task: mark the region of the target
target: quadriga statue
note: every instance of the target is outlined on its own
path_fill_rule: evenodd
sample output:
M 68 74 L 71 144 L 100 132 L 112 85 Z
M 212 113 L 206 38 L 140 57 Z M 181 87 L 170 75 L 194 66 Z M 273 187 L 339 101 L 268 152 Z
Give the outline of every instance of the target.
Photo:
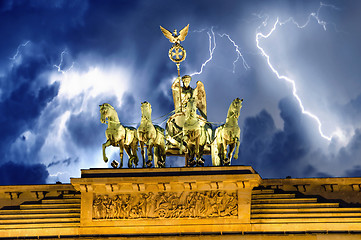
M 166 154 L 165 149 L 165 144 L 164 129 L 159 126 L 153 124 L 151 118 L 151 113 L 152 111 L 151 104 L 147 102 L 143 102 L 141 105 L 141 110 L 142 114 L 140 126 L 138 127 L 137 131 L 139 139 L 140 145 L 143 161 L 143 167 L 151 167 L 153 158 L 153 146 L 154 148 L 154 167 L 165 167 Z M 148 159 L 147 162 L 145 155 L 144 145 L 146 146 Z
M 235 150 L 234 158 L 236 159 L 238 158 L 238 154 L 240 142 L 240 129 L 238 125 L 238 119 L 240 114 L 240 110 L 242 106 L 243 99 L 235 98 L 230 106 L 227 114 L 226 123 L 222 125 L 217 128 L 215 134 L 215 138 L 212 144 L 212 160 L 213 166 L 218 166 L 222 165 L 226 166 L 231 164 L 231 161 L 234 150 Z M 228 154 L 227 151 L 228 146 L 229 147 Z
M 117 112 L 115 110 L 110 104 L 106 103 L 100 105 L 100 113 L 101 115 L 100 122 L 109 125 L 105 132 L 106 137 L 107 141 L 102 145 L 103 157 L 104 162 L 108 162 L 108 158 L 106 156 L 105 149 L 109 146 L 120 147 L 120 167 L 124 166 L 123 165 L 123 150 L 124 148 L 129 158 L 128 165 L 129 168 L 132 168 L 133 166 L 137 166 L 138 162 L 137 151 L 138 143 L 137 130 L 132 127 L 125 127 L 120 123 Z M 114 168 L 118 168 L 118 164 L 115 160 L 111 163 Z

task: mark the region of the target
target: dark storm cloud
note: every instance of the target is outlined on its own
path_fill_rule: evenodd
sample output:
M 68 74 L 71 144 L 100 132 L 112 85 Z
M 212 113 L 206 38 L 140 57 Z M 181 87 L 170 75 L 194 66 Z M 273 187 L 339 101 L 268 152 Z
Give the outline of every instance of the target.
M 36 120 L 37 120 L 39 115 L 46 105 L 49 102 L 58 94 L 59 84 L 55 82 L 51 85 L 43 86 L 36 92 L 32 91 L 30 86 L 31 82 L 29 81 L 22 84 L 10 94 L 10 97 L 1 102 L 0 111 L 1 116 L 6 116 L 6 118 L 0 118 L 0 129 L 2 136 L 0 140 L 1 152 L 4 155 L 8 149 L 9 143 L 12 143 L 19 134 L 26 130 L 33 128 Z
M 53 1 L 0 1 L 0 33 L 1 37 L 0 52 L 0 130 L 3 135 L 0 141 L 0 152 L 4 157 L 3 162 L 21 157 L 36 162 L 41 148 L 55 133 L 49 133 L 51 124 L 69 112 L 70 116 L 65 123 L 65 134 L 58 137 L 65 142 L 62 149 L 43 150 L 43 155 L 47 155 L 46 166 L 74 167 L 75 163 L 99 158 L 92 156 L 80 157 L 81 152 L 89 153 L 93 149 L 101 149 L 101 144 L 106 141 L 104 133 L 106 126 L 99 121 L 99 104 L 109 102 L 118 112 L 120 121 L 126 125 L 136 126 L 140 121 L 140 102 L 147 101 L 151 103 L 153 111 L 153 120 L 174 110 L 170 83 L 177 73 L 174 63 L 170 62 L 167 56 L 171 43 L 160 33 L 159 24 L 172 31 L 175 27 L 179 30 L 189 23 L 191 27 L 186 40 L 182 43 L 187 50 L 187 61 L 181 65 L 181 75 L 200 70 L 200 65 L 209 57 L 208 32 L 213 25 L 218 46 L 215 52 L 215 59 L 205 69 L 205 74 L 194 76 L 193 87 L 198 79 L 205 83 L 210 121 L 223 121 L 230 102 L 236 97 L 245 97 L 246 103 L 240 121 L 243 133 L 240 157 L 235 163 L 251 165 L 265 177 L 304 176 L 325 176 L 329 173 L 317 164 L 329 158 L 335 165 L 348 161 L 348 173 L 352 175 L 352 168 L 358 169 L 356 162 L 360 155 L 359 131 L 355 131 L 353 139 L 339 151 L 330 154 L 313 146 L 318 129 L 314 122 L 302 114 L 297 103 L 291 98 L 279 100 L 289 94 L 289 89 L 284 88 L 269 69 L 255 45 L 255 31 L 264 19 L 253 14 L 270 15 L 268 29 L 278 16 L 284 19 L 293 16 L 301 22 L 305 21 L 309 13 L 317 11 L 320 2 L 270 1 L 166 1 Z M 360 85 L 355 79 L 360 73 L 357 60 L 361 53 L 358 44 L 360 33 L 355 31 L 355 23 L 359 22 L 359 14 L 351 14 L 349 9 L 359 9 L 352 3 L 347 3 L 339 10 L 323 7 L 320 13 L 323 20 L 336 22 L 338 28 L 346 30 L 349 34 L 336 34 L 334 29 L 318 35 L 321 27 L 314 18 L 311 27 L 302 32 L 292 25 L 286 26 L 270 40 L 262 43 L 275 51 L 272 56 L 278 67 L 300 76 L 297 84 L 308 106 L 323 108 L 320 103 L 325 99 L 333 107 L 338 98 L 347 103 L 340 111 L 356 127 L 360 118 Z M 123 93 L 116 96 L 105 93 L 90 97 L 84 92 L 65 99 L 58 96 L 63 83 L 62 79 L 66 74 L 57 76 L 57 81 L 47 81 L 51 72 L 56 72 L 60 61 L 60 55 L 65 49 L 67 53 L 61 67 L 67 69 L 75 62 L 75 71 L 80 74 L 85 73 L 92 67 L 113 65 L 124 67 L 129 72 L 132 81 L 124 92 L 121 84 L 112 87 Z M 236 57 L 233 44 L 216 34 L 228 32 L 239 46 L 252 69 L 245 71 L 240 61 L 236 67 L 236 74 L 232 73 L 233 62 Z M 36 137 L 33 146 L 23 150 L 29 141 L 26 130 Z M 26 47 L 17 48 L 26 41 L 31 41 Z M 318 89 L 315 79 L 323 81 Z M 19 58 L 11 59 L 19 49 Z M 350 103 L 346 92 L 352 92 Z M 47 105 L 47 113 L 40 117 Z M 333 91 L 345 87 L 344 91 Z M 193 32 L 205 28 L 203 32 Z M 334 139 L 332 144 L 339 145 Z M 13 150 L 7 153 L 11 145 Z M 71 84 L 79 84 L 72 80 Z M 308 87 L 315 91 L 307 91 Z
M 103 138 L 104 133 L 101 132 L 99 128 L 100 124 L 99 118 L 93 117 L 89 117 L 89 112 L 82 112 L 80 113 L 71 115 L 67 123 L 67 129 L 74 144 L 79 148 L 85 149 L 95 147 L 99 144 L 99 139 Z
M 357 164 L 361 162 L 361 129 L 356 129 L 351 139 L 348 144 L 344 147 L 341 148 L 336 156 L 337 161 L 348 167 L 349 168 L 354 166 L 352 165 L 358 165 L 360 164 Z
M 136 123 L 131 121 L 132 118 L 134 121 L 134 114 L 138 111 L 140 111 L 140 105 L 136 104 L 135 99 L 135 98 L 131 93 L 127 92 L 122 96 L 122 105 L 118 113 L 118 115 L 120 122 L 124 125 L 131 125 L 129 126 L 135 125 L 133 126 L 137 125 Z
M 340 115 L 342 116 L 343 120 L 345 120 L 352 124 L 356 124 L 360 122 L 361 122 L 361 113 L 360 108 L 361 110 L 361 94 L 356 97 L 357 98 L 352 99 L 347 103 L 344 105 L 340 106 L 339 105 L 337 109 Z
M 309 134 L 309 129 L 306 116 L 302 115 L 300 110 L 293 98 L 287 98 L 281 100 L 279 104 L 280 115 L 284 123 L 283 130 L 276 129 L 272 116 L 267 111 L 263 110 L 256 116 L 246 118 L 244 123 L 239 158 L 238 160 L 233 160 L 234 164 L 251 165 L 260 173 L 262 177 L 269 178 L 292 176 L 293 177 L 327 177 L 334 176 L 343 177 L 355 177 L 360 176 L 360 165 L 354 163 L 361 162 L 361 129 L 356 129 L 351 139 L 347 145 L 341 148 L 334 154 L 326 152 L 316 147 L 312 147 L 312 135 Z M 338 171 L 329 171 L 339 169 Z
M 45 184 L 47 178 L 49 174 L 44 164 L 37 164 L 25 165 L 17 163 L 11 162 L 6 162 L 0 166 L 0 185 L 12 185 L 35 184 Z
M 33 173 L 34 177 L 28 176 L 14 178 L 14 184 L 25 184 L 28 179 L 30 184 L 30 182 L 37 183 L 35 178 L 39 178 L 39 183 L 44 183 L 48 173 L 42 164 L 33 164 L 39 162 L 38 154 L 45 141 L 45 135 L 39 135 L 35 138 L 29 139 L 29 134 L 38 133 L 38 122 L 39 116 L 50 102 L 57 96 L 60 85 L 57 81 L 49 84 L 48 79 L 42 74 L 50 69 L 48 59 L 44 56 L 44 52 L 35 45 L 29 42 L 26 50 L 22 49 L 22 53 L 17 56 L 13 59 L 5 58 L 9 62 L 1 67 L 2 75 L 0 78 L 0 87 L 1 91 L 0 100 L 0 130 L 1 134 L 0 143 L 0 154 L 4 157 L 0 160 L 0 164 L 6 163 L 1 169 L 9 168 L 9 171 L 4 176 L 2 180 L 10 184 L 11 178 L 15 173 L 18 168 L 21 175 L 25 172 Z M 42 126 L 44 130 L 43 133 L 46 132 L 46 127 Z M 5 48 L 0 48 L 0 53 L 1 51 Z M 1 58 L 0 62 L 5 59 Z
M 255 166 L 255 169 L 260 164 L 267 149 L 272 139 L 273 134 L 277 131 L 273 120 L 271 115 L 267 111 L 263 110 L 257 115 L 253 117 L 248 117 L 245 121 L 244 125 L 242 129 L 242 143 L 240 146 L 240 150 L 239 159 L 239 163 L 244 164 L 251 164 Z
M 285 98 L 280 101 L 279 106 L 281 119 L 285 122 L 282 130 L 276 129 L 272 116 L 268 112 L 264 110 L 254 117 L 247 118 L 243 127 L 243 135 L 240 150 L 240 158 L 233 163 L 250 164 L 256 168 L 262 176 L 267 178 L 272 177 L 285 177 L 289 175 L 294 177 L 299 176 L 309 176 L 317 172 L 314 167 L 300 161 L 310 152 L 311 148 L 308 140 L 304 117 L 293 98 Z
M 41 44 L 48 54 L 49 59 L 56 58 L 60 51 L 64 50 L 67 44 L 65 37 L 69 30 L 81 26 L 83 17 L 88 5 L 86 1 L 1 1 L 0 9 L 2 9 L 0 25 L 0 35 L 7 37 L 1 39 L 1 43 L 3 47 L 0 48 L 0 52 L 1 56 L 12 57 L 19 44 L 30 39 L 33 43 Z M 0 65 L 6 65 L 7 58 L 0 58 Z
M 30 57 L 26 56 L 24 59 L 25 64 L 12 67 L 8 73 L 1 80 L 0 85 L 4 92 L 0 101 L 0 115 L 3 116 L 0 120 L 0 130 L 2 134 L 0 141 L 1 154 L 5 154 L 9 147 L 9 143 L 11 143 L 24 131 L 33 128 L 39 115 L 46 106 L 58 93 L 59 87 L 59 83 L 55 82 L 49 85 L 45 84 L 41 76 L 40 76 L 44 68 L 48 66 L 44 59 L 35 57 Z
M 346 171 L 346 176 L 351 177 L 361 177 L 361 166 L 359 165 L 354 166 L 353 168 Z

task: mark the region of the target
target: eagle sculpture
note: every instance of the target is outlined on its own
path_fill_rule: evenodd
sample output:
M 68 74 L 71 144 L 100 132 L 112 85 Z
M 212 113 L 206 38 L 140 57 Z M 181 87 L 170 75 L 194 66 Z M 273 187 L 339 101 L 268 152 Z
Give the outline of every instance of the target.
M 184 41 L 188 33 L 189 25 L 189 24 L 181 30 L 179 32 L 179 34 L 178 34 L 176 29 L 172 32 L 166 29 L 161 26 L 160 27 L 161 30 L 166 38 L 168 38 L 171 43 L 178 43 L 178 44 L 182 41 Z

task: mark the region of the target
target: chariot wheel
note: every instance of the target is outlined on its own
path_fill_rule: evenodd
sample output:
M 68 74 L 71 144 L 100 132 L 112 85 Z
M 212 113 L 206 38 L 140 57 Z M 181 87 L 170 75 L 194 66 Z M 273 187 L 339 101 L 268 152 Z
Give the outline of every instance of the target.
M 166 214 L 166 210 L 164 209 L 159 209 L 158 212 L 158 217 L 161 218 L 165 218 L 167 213 Z

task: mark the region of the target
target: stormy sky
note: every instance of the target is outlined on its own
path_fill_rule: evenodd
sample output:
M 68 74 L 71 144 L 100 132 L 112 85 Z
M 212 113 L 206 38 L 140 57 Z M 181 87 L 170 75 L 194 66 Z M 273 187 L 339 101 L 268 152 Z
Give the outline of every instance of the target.
M 219 124 L 225 121 L 228 108 L 234 98 L 245 98 L 238 123 L 242 130 L 239 159 L 232 161 L 232 165 L 251 165 L 263 178 L 361 176 L 361 69 L 360 65 L 361 15 L 361 1 L 208 1 L 75 1 L 49 1 L 45 0 L 23 1 L 0 0 L 0 184 L 33 184 L 69 182 L 71 177 L 80 177 L 80 169 L 111 167 L 109 163 L 103 163 L 101 147 L 105 140 L 105 125 L 100 122 L 99 105 L 106 102 L 114 106 L 123 125 L 138 127 L 141 118 L 140 105 L 145 100 L 152 104 L 154 122 L 164 127 L 164 116 L 173 110 L 171 85 L 177 75 L 176 65 L 168 59 L 168 51 L 172 44 L 160 32 L 160 25 L 170 30 L 181 29 L 190 23 L 189 34 L 182 44 L 187 51 L 187 58 L 181 65 L 181 75 L 192 75 L 192 88 L 199 79 L 204 83 L 207 96 L 208 121 Z M 185 166 L 182 158 L 168 157 L 167 167 Z M 119 160 L 119 149 L 109 147 L 106 152 L 110 160 Z M 211 162 L 208 157 L 205 165 L 210 166 Z

